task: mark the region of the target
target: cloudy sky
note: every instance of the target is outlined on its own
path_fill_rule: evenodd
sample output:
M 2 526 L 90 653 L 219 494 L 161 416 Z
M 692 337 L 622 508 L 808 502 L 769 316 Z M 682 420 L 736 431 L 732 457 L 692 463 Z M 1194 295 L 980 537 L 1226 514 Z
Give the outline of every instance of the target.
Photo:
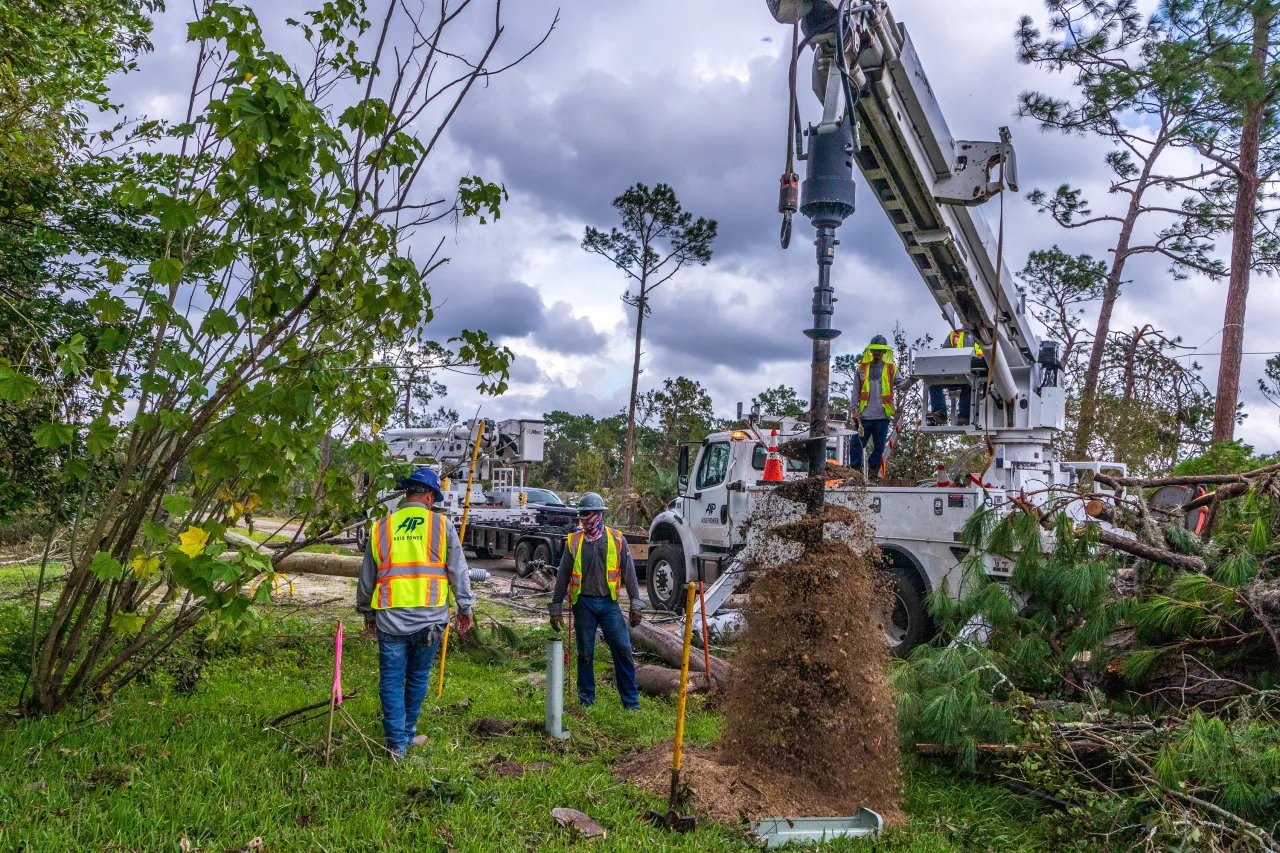
M 634 312 L 619 301 L 627 282 L 608 262 L 579 248 L 585 225 L 612 226 L 611 200 L 634 182 L 671 184 L 687 210 L 720 223 L 711 264 L 687 270 L 655 293 L 644 343 L 642 389 L 660 385 L 664 377 L 686 375 L 708 387 L 718 413 L 730 415 L 736 403 L 780 382 L 807 389 L 809 304 L 815 273 L 809 231 L 800 217 L 790 251 L 778 248 L 777 181 L 783 167 L 789 28 L 775 24 L 763 0 L 646 0 L 642 3 L 589 0 L 522 0 L 507 3 L 503 50 L 514 56 L 539 38 L 559 8 L 561 21 L 542 50 L 474 94 L 455 118 L 431 174 L 446 187 L 466 173 L 503 183 L 511 195 L 499 222 L 483 226 L 470 222 L 420 237 L 424 246 L 444 237 L 451 262 L 434 278 L 435 332 L 442 340 L 462 328 L 485 329 L 517 352 L 511 389 L 503 398 L 482 400 L 461 376 L 447 377 L 449 404 L 467 416 L 481 403 L 486 417 L 537 416 L 557 408 L 608 416 L 624 407 L 629 386 Z M 1020 269 L 1029 251 L 1053 245 L 1102 257 L 1115 236 L 1106 224 L 1067 232 L 1029 207 L 1024 192 L 1065 182 L 1083 187 L 1096 212 L 1109 208 L 1104 143 L 1043 133 L 1013 115 L 1018 93 L 1031 87 L 1065 94 L 1067 81 L 1016 63 L 1012 35 L 1019 14 L 1040 14 L 1039 0 L 894 0 L 894 16 L 908 27 L 956 139 L 994 139 L 1001 124 L 1012 125 L 1023 193 L 1008 200 L 1006 246 L 1010 268 Z M 948 327 L 877 205 L 861 185 L 859 212 L 842 227 L 835 271 L 837 354 L 861 349 L 869 337 L 902 324 L 911 336 L 945 333 Z M 1215 384 L 1225 284 L 1202 279 L 1176 282 L 1158 260 L 1131 260 L 1114 328 L 1148 323 L 1198 348 L 1208 386 Z M 182 42 L 191 6 L 175 1 L 156 25 L 155 49 L 118 88 L 130 112 L 179 120 L 189 82 L 190 48 Z M 1249 416 L 1240 434 L 1264 451 L 1280 448 L 1280 412 L 1255 391 L 1266 356 L 1248 355 L 1244 363 L 1243 396 Z M 1271 279 L 1254 278 L 1245 350 L 1280 351 L 1280 302 Z M 253 4 L 268 26 L 313 4 L 279 0 Z M 802 90 L 801 109 L 807 121 L 818 113 L 817 100 Z

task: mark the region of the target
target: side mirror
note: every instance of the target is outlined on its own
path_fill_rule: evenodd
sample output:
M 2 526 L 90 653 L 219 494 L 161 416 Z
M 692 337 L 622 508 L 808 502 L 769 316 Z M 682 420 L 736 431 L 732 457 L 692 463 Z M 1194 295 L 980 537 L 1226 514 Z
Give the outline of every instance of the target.
M 678 453 L 677 474 L 678 487 L 677 490 L 679 495 L 684 495 L 688 488 L 689 474 L 689 446 L 686 444 L 680 444 Z

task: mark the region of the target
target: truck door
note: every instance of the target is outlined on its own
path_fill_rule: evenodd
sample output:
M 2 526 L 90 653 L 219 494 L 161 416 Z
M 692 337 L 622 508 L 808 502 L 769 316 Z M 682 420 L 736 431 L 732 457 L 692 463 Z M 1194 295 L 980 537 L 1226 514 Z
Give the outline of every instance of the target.
M 718 441 L 707 444 L 702 453 L 692 486 L 693 506 L 690 513 L 697 539 L 703 544 L 724 547 L 730 547 L 730 519 L 728 503 L 729 494 L 726 481 L 730 464 L 731 450 L 729 441 Z

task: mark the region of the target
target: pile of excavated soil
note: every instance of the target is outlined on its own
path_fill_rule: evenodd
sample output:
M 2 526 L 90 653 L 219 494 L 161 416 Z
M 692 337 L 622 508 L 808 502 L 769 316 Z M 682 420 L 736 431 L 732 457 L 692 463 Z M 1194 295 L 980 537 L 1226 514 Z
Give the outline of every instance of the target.
M 875 580 L 876 552 L 872 534 L 856 511 L 829 505 L 821 517 L 806 516 L 768 531 L 769 537 L 801 546 L 802 553 L 780 565 L 764 567 L 752 572 L 753 580 L 744 613 L 746 628 L 736 646 L 733 673 L 724 702 L 725 723 L 721 746 L 725 762 L 771 778 L 779 773 L 802 781 L 805 790 L 817 792 L 827 805 L 841 804 L 845 815 L 864 805 L 889 818 L 901 815 L 896 705 L 888 678 L 889 653 L 884 639 L 885 591 Z M 784 484 L 787 498 L 806 502 L 821 480 Z M 801 811 L 781 816 L 832 816 Z
M 681 777 L 685 808 L 724 823 L 733 823 L 772 817 L 816 816 L 821 817 L 842 817 L 854 815 L 863 804 L 858 799 L 831 794 L 818 788 L 809 780 L 788 775 L 784 772 L 731 763 L 717 750 L 688 749 L 683 750 Z M 649 750 L 624 757 L 613 768 L 616 775 L 664 798 L 669 794 L 672 744 L 667 741 Z M 895 804 L 889 812 L 876 809 L 890 826 L 905 825 L 905 817 Z

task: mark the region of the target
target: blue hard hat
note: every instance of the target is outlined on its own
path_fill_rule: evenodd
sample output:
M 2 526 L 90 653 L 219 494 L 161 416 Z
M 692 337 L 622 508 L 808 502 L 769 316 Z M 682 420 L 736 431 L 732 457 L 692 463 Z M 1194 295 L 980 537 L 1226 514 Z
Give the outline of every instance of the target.
M 444 502 L 444 495 L 440 487 L 440 480 L 436 471 L 428 467 L 418 467 L 409 477 L 400 479 L 397 484 L 398 488 L 406 490 L 412 485 L 425 487 L 435 495 L 436 501 Z

